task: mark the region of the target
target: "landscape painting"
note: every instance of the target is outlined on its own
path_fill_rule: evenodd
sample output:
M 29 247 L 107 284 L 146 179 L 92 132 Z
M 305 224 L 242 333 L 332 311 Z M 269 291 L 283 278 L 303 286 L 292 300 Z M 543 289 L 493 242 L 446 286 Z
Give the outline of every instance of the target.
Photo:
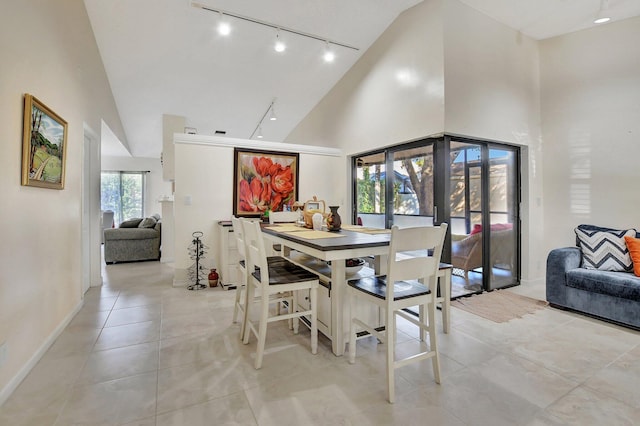
M 23 133 L 22 178 L 22 185 L 56 189 L 64 189 L 67 130 L 67 122 L 32 95 L 25 94 Z

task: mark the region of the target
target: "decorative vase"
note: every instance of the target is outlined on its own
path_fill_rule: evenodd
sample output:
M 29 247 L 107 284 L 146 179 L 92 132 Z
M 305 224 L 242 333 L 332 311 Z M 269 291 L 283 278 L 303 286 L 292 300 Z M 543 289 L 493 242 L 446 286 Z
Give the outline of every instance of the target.
M 211 287 L 215 287 L 218 285 L 219 275 L 216 271 L 215 267 L 214 269 L 211 269 L 209 274 L 208 275 L 209 286 Z
M 341 229 L 341 218 L 337 211 L 340 206 L 329 206 L 330 212 L 327 218 L 327 229 L 330 231 L 337 231 Z

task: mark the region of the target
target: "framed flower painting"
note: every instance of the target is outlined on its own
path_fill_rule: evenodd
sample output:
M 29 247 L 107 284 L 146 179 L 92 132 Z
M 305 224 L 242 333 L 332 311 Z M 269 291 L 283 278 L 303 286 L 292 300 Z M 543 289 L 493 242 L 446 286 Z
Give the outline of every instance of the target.
M 238 217 L 260 216 L 267 211 L 280 211 L 291 208 L 298 197 L 298 178 L 299 154 L 295 153 L 253 150 L 234 148 L 234 193 L 233 214 Z

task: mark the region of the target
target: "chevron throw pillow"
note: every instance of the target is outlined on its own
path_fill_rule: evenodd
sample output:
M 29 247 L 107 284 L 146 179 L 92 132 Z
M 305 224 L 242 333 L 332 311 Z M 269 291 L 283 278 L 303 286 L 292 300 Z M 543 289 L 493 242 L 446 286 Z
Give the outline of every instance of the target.
M 630 272 L 633 270 L 633 265 L 624 237 L 626 236 L 635 237 L 636 233 L 636 229 L 622 230 L 618 230 L 607 228 L 600 228 L 589 225 L 583 226 L 581 225 L 574 229 L 582 252 L 583 262 L 583 267 L 587 269 L 594 269 L 607 271 Z

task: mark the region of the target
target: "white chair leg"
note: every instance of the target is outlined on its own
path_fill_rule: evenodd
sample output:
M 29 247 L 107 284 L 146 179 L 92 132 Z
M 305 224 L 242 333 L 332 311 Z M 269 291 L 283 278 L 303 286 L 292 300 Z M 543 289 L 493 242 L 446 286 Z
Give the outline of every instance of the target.
M 385 327 L 386 341 L 386 352 L 387 374 L 388 396 L 389 403 L 394 403 L 395 397 L 395 376 L 394 374 L 395 370 L 394 365 L 395 331 L 394 327 L 395 319 L 394 320 L 395 314 L 392 309 L 388 309 L 386 313 L 386 323 Z
M 425 327 L 420 327 L 419 330 L 419 337 L 420 341 L 425 341 L 426 337 L 426 332 L 425 328 L 427 323 L 426 322 L 425 311 L 425 307 L 423 304 L 419 305 L 419 321 L 421 324 L 425 324 Z
M 287 292 L 284 296 L 288 297 L 287 298 L 288 309 L 288 313 L 292 313 L 294 312 L 293 307 L 295 306 L 294 304 L 293 293 L 295 292 Z M 294 319 L 290 318 L 287 321 L 289 330 L 293 330 L 293 320 Z
M 255 287 L 252 283 L 247 285 L 245 291 L 245 305 L 244 309 L 243 330 L 243 344 L 248 344 L 251 332 L 250 327 L 250 310 L 254 304 L 255 294 Z
M 435 380 L 436 383 L 440 384 L 440 371 L 439 354 L 437 346 L 436 330 L 435 315 L 435 299 L 428 307 L 428 319 L 429 323 L 428 325 L 430 345 L 429 350 L 434 351 L 434 355 L 432 359 L 432 362 Z
M 261 302 L 261 312 L 259 326 L 257 349 L 256 352 L 255 369 L 261 369 L 266 340 L 268 316 L 269 312 L 269 299 L 263 295 Z
M 316 287 L 310 288 L 310 301 L 312 313 L 311 314 L 311 348 L 312 354 L 317 354 L 318 341 L 317 328 L 317 296 L 318 292 Z
M 238 322 L 238 314 L 241 314 L 240 340 L 244 341 L 244 335 L 245 323 L 246 319 L 245 314 L 247 304 L 246 299 L 246 285 L 242 284 L 239 284 L 236 289 L 235 302 L 234 306 L 233 321 L 234 324 Z
M 237 319 L 239 308 L 239 304 L 241 297 L 241 290 L 242 286 L 238 284 L 238 286 L 235 291 L 236 291 L 235 298 L 233 315 L 233 319 L 232 321 L 234 324 L 237 323 Z
M 299 291 L 293 291 L 291 301 L 288 303 L 290 304 L 289 309 L 289 313 L 293 313 L 298 311 L 298 303 Z M 298 317 L 294 317 L 296 318 L 292 318 L 292 322 L 293 330 L 294 334 L 298 334 L 299 330 L 299 321 Z
M 350 329 L 349 336 L 350 334 L 349 345 L 349 363 L 353 364 L 355 363 L 356 349 L 356 340 L 357 340 L 355 323 L 353 319 L 354 311 L 354 299 L 355 297 L 350 290 L 349 293 L 349 308 L 351 320 L 350 321 Z

